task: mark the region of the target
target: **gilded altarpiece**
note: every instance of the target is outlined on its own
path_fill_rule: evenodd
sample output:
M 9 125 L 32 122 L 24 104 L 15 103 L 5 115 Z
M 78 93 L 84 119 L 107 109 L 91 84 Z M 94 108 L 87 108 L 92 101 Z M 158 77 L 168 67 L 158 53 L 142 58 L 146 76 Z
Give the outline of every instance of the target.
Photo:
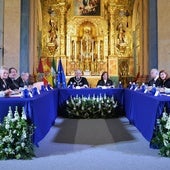
M 66 77 L 73 76 L 76 69 L 79 69 L 83 71 L 84 76 L 89 76 L 86 78 L 90 79 L 91 86 L 95 86 L 97 79 L 99 79 L 102 72 L 107 70 L 111 77 L 117 77 L 121 78 L 133 76 L 133 69 L 132 46 L 131 26 L 132 2 L 130 1 L 121 0 L 120 2 L 113 0 L 104 1 L 96 0 L 81 1 L 79 0 L 68 1 L 64 0 L 45 0 L 40 2 L 42 2 L 43 20 L 42 43 L 42 56 L 48 57 L 50 58 L 55 57 L 56 61 L 61 57 L 65 69 Z

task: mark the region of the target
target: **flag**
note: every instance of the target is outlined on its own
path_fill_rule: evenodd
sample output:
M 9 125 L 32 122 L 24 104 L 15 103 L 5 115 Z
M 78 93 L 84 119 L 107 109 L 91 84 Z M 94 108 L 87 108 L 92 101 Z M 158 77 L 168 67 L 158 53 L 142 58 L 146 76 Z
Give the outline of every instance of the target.
M 56 73 L 56 65 L 54 57 L 53 58 L 51 66 L 51 72 L 54 77 Z
M 43 80 L 44 86 L 47 86 L 48 85 L 48 81 L 45 76 L 44 76 L 42 80 Z
M 60 88 L 66 88 L 66 79 L 63 68 L 61 58 L 60 59 L 58 63 L 58 68 L 57 73 L 58 73 L 56 77 L 57 78 L 57 82 L 56 80 L 57 83 L 57 87 Z
M 53 88 L 54 86 L 54 79 L 51 73 L 50 73 L 46 76 L 46 80 L 48 81 L 48 85 L 49 83 Z
M 50 64 L 51 66 L 49 59 L 50 58 L 44 58 L 43 61 L 43 67 L 44 73 L 50 73 L 51 69 Z
M 44 73 L 42 61 L 42 59 L 40 58 L 37 70 L 38 73 Z
M 54 88 L 56 85 L 56 79 L 55 81 L 56 73 L 56 63 L 54 57 L 53 58 L 51 65 L 51 76 L 52 84 L 51 84 Z

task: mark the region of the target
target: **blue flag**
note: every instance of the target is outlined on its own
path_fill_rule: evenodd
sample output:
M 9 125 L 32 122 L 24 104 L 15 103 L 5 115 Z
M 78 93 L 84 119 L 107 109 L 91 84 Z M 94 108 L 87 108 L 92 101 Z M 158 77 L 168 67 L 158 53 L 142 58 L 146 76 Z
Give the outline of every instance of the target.
M 60 59 L 58 63 L 58 68 L 57 75 L 56 79 L 57 77 L 57 82 L 56 86 L 59 88 L 66 88 L 66 79 L 63 68 L 61 58 Z

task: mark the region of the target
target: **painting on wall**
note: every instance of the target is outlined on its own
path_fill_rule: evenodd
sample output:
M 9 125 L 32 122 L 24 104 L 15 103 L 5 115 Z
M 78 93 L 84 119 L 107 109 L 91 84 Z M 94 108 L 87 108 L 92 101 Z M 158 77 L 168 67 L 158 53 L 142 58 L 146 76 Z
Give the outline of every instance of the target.
M 101 7 L 100 0 L 74 0 L 73 7 L 74 5 L 74 15 L 77 16 L 100 16 L 100 9 Z

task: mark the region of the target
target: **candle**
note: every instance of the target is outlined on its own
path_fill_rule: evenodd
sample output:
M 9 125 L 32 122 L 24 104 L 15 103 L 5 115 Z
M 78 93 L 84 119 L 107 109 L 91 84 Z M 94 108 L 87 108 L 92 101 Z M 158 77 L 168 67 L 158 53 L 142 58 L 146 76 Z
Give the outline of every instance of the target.
M 93 60 L 93 47 L 94 49 L 93 44 L 93 39 L 92 42 L 92 62 Z
M 98 46 L 98 58 L 100 61 L 100 41 L 99 39 Z
M 75 61 L 76 59 L 76 50 L 77 52 L 76 47 L 77 49 L 76 45 L 76 41 L 74 41 L 75 45 Z
M 82 39 L 81 41 L 80 47 L 81 49 L 81 57 L 82 55 Z

